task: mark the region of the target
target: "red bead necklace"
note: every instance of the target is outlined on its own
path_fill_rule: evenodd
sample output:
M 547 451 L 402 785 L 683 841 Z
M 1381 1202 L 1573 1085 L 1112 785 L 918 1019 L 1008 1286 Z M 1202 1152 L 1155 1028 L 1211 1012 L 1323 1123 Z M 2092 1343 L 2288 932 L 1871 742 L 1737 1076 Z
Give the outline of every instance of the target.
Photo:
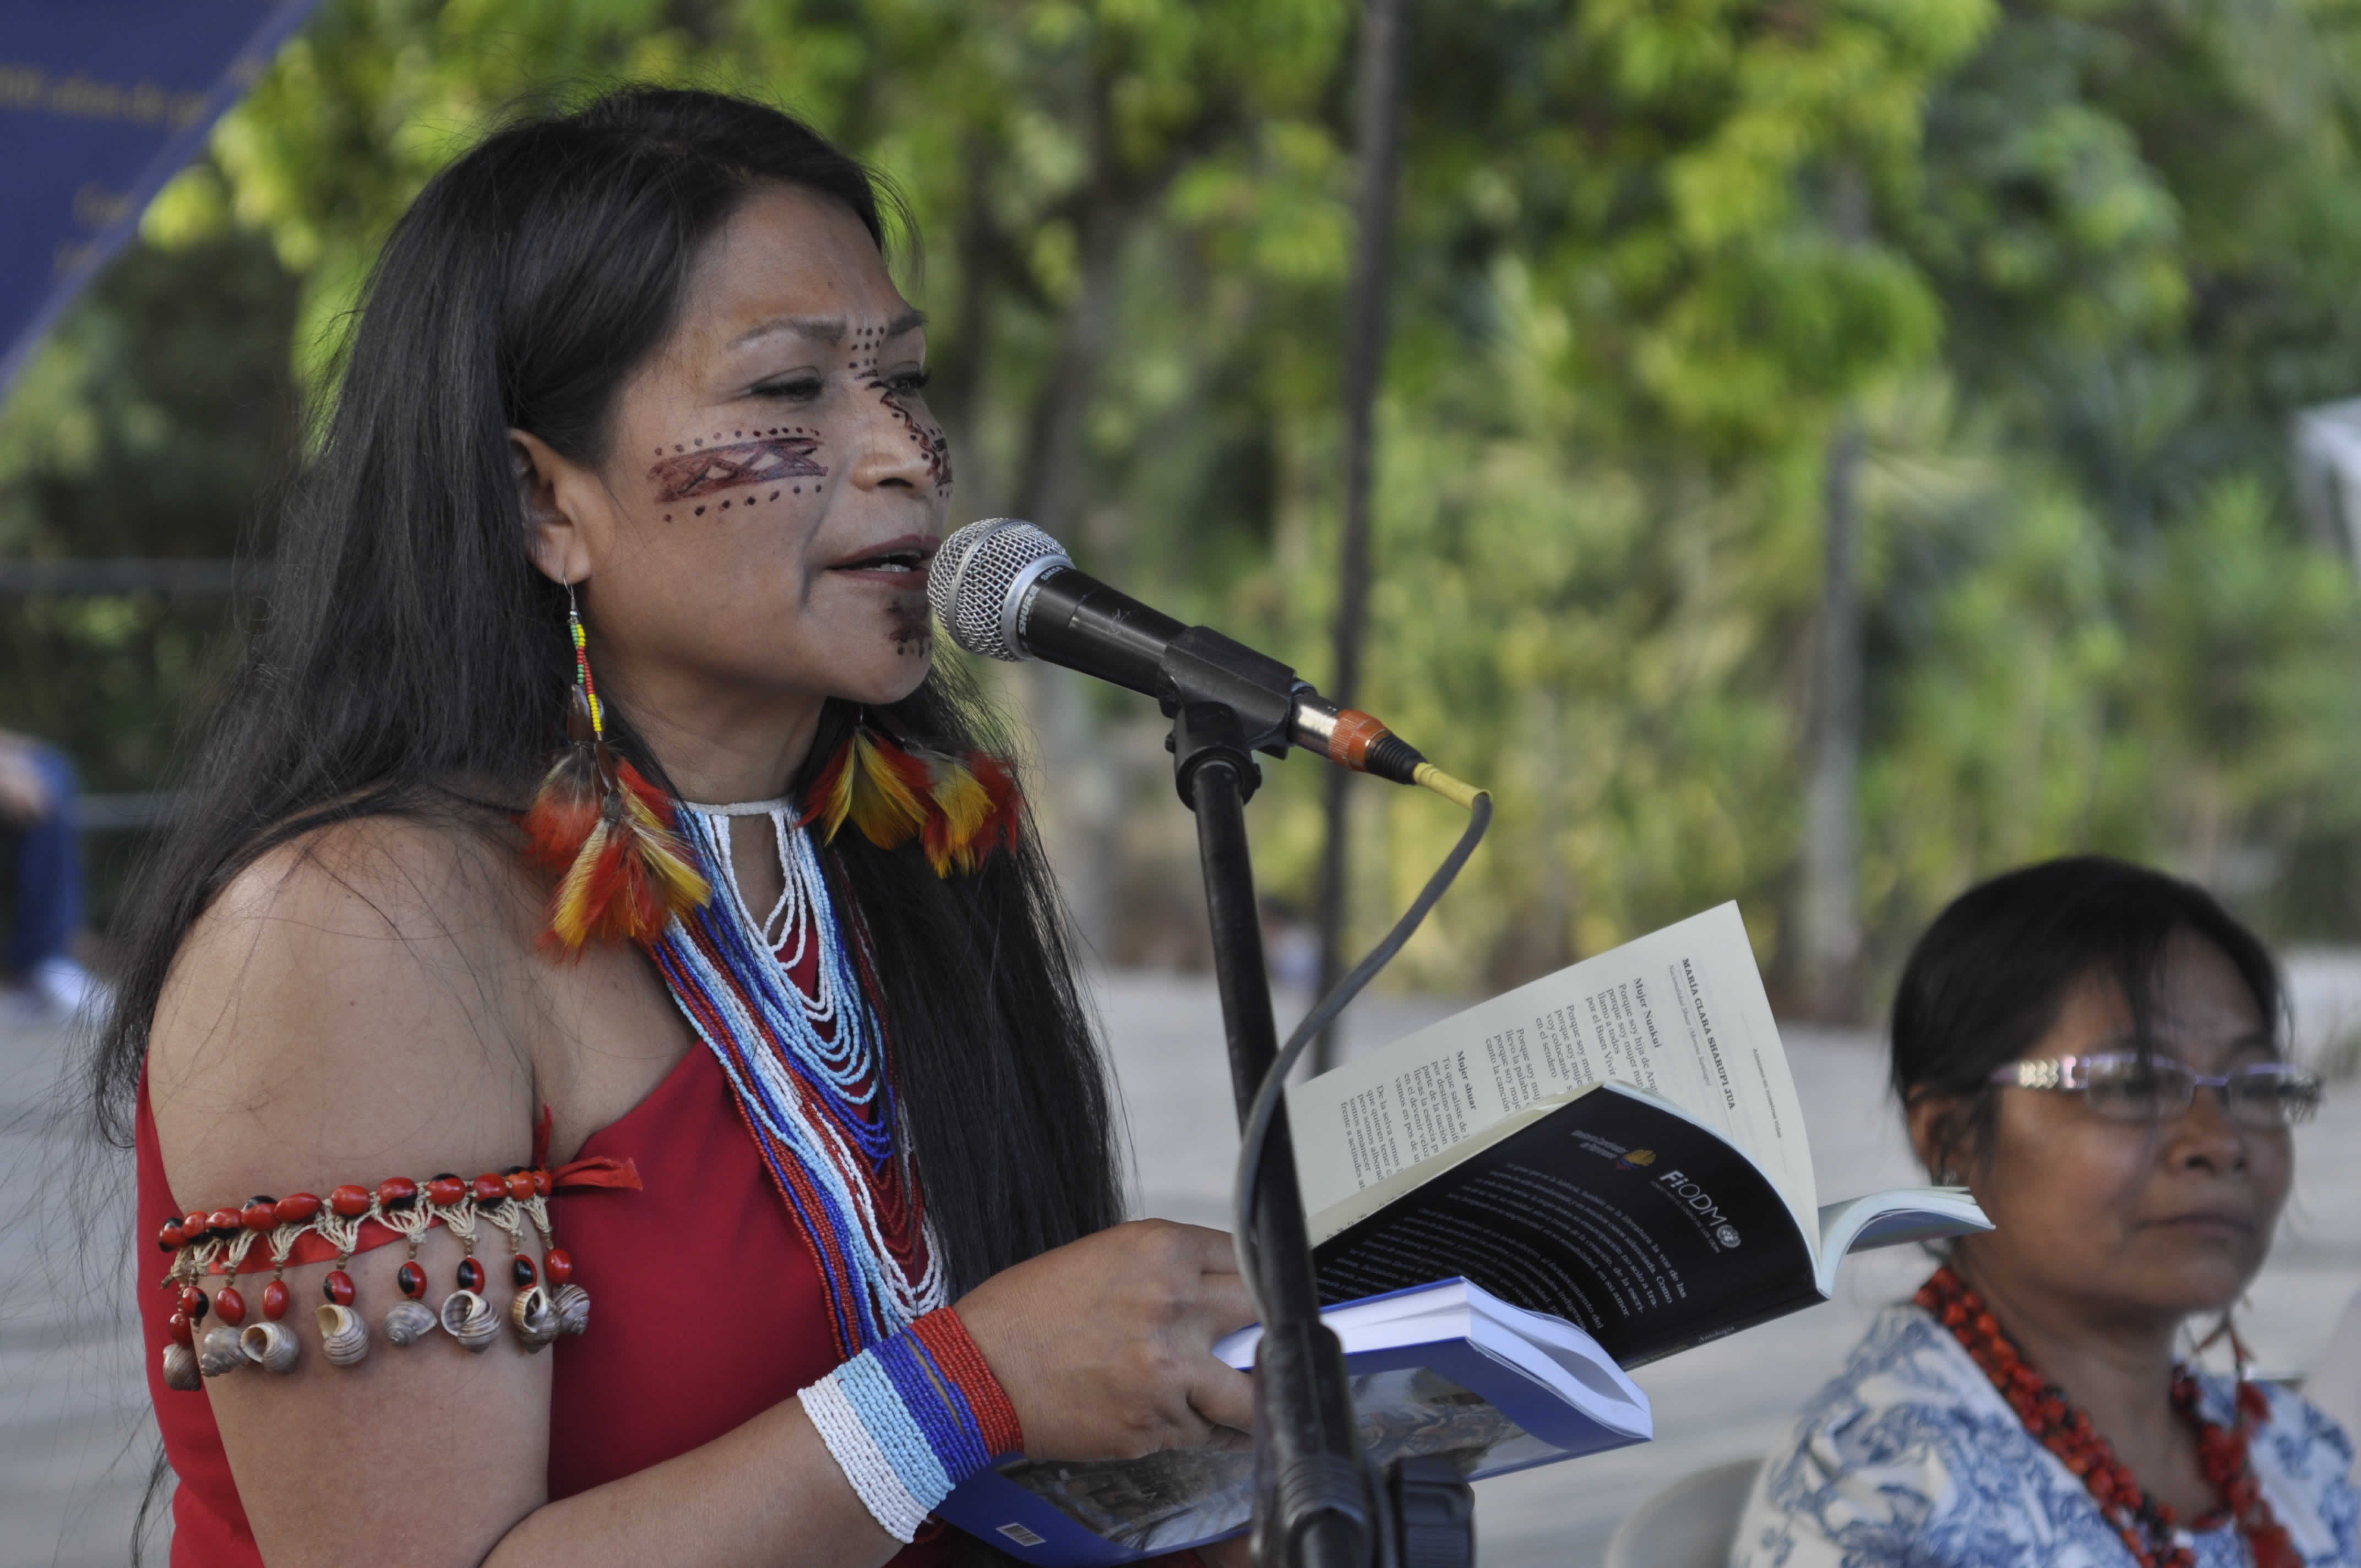
M 2176 1540 L 2178 1526 L 2172 1508 L 2147 1494 L 2083 1411 L 2070 1404 L 2063 1391 L 2024 1360 L 1979 1296 L 1947 1265 L 1921 1286 L 1915 1301 L 1949 1329 L 2037 1439 L 2085 1483 L 2099 1508 L 2143 1568 L 2195 1568 L 2194 1552 Z M 2250 1464 L 2246 1427 L 2266 1418 L 2268 1408 L 2258 1388 L 2242 1380 L 2237 1388 L 2238 1427 L 2224 1429 L 2200 1414 L 2198 1382 L 2185 1368 L 2176 1366 L 2171 1389 L 2172 1408 L 2196 1433 L 2201 1470 L 2225 1505 L 2191 1526 L 2201 1531 L 2235 1519 L 2248 1544 L 2255 1568 L 2303 1568 L 2303 1560 L 2264 1497 Z

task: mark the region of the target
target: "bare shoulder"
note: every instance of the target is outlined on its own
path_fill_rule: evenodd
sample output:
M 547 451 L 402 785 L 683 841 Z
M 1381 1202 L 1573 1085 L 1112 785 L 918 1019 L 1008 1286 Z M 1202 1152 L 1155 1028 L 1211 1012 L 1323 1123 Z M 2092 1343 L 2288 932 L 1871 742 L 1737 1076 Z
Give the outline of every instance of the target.
M 465 828 L 379 817 L 328 826 L 265 854 L 239 873 L 192 927 L 175 959 L 150 1029 L 148 1084 L 174 1194 L 192 1203 L 408 1169 L 505 1166 L 522 1160 L 533 1113 L 531 895 L 511 861 Z

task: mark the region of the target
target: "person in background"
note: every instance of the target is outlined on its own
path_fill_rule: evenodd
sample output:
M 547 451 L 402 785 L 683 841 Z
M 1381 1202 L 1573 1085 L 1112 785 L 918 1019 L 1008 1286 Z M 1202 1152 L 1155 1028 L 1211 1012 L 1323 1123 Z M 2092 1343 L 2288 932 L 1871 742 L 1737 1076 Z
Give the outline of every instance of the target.
M 13 861 L 14 888 L 5 952 L 0 954 L 9 1013 L 29 1021 L 60 1021 L 103 1002 L 104 989 L 69 952 L 70 943 L 82 928 L 84 905 L 77 826 L 73 811 L 77 781 L 71 762 L 62 753 L 24 736 L 0 730 L 0 838 Z
M 1912 1303 L 1886 1310 L 1761 1471 L 1730 1552 L 1735 1568 L 2143 1564 L 2143 1568 L 2308 1568 L 2358 1563 L 2349 1440 L 2333 1421 L 2292 1392 L 2197 1372 L 2182 1359 L 2189 1327 L 2222 1323 L 2262 1266 L 2292 1178 L 2291 1126 L 2316 1108 L 2319 1080 L 2282 1060 L 2279 976 L 2264 946 L 2200 887 L 2112 859 L 2058 859 L 1996 878 L 1960 896 L 1922 937 L 1907 962 L 1894 1008 L 1892 1075 L 1916 1156 L 1939 1182 L 1968 1185 L 1996 1228 L 1959 1241 Z

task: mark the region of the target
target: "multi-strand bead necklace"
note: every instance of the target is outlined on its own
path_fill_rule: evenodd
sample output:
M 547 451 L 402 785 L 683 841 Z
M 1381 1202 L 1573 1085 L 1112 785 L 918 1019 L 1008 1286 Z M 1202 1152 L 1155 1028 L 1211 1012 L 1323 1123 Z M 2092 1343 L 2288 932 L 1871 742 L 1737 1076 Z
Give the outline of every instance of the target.
M 652 953 L 681 1011 L 724 1069 L 774 1179 L 792 1210 L 820 1273 L 838 1354 L 849 1358 L 947 1303 L 947 1281 L 939 1254 L 929 1245 L 915 1173 L 896 1146 L 899 1129 L 881 1024 L 870 1003 L 854 938 L 840 924 L 811 836 L 785 800 L 727 806 L 679 805 L 678 831 L 717 894 L 706 905 L 675 917 Z M 778 858 L 782 891 L 763 916 L 747 907 L 731 868 L 729 823 L 740 816 L 767 819 Z
M 2143 1568 L 2195 1568 L 2196 1558 L 2169 1507 L 2146 1492 L 2083 1410 L 2072 1406 L 2062 1389 L 2025 1361 L 1980 1297 L 1947 1265 L 1922 1285 L 1915 1300 L 1950 1331 L 2034 1436 L 2083 1482 L 2102 1513 Z M 2248 1544 L 2255 1568 L 2303 1568 L 2303 1560 L 2265 1499 L 2251 1465 L 2246 1427 L 2268 1415 L 2268 1404 L 2254 1385 L 2241 1381 L 2236 1395 L 2239 1426 L 2226 1429 L 2202 1417 L 2196 1378 L 2184 1367 L 2176 1367 L 2171 1388 L 2171 1406 L 2196 1434 L 2201 1472 L 2225 1506 L 2191 1527 L 2201 1531 L 2234 1519 Z

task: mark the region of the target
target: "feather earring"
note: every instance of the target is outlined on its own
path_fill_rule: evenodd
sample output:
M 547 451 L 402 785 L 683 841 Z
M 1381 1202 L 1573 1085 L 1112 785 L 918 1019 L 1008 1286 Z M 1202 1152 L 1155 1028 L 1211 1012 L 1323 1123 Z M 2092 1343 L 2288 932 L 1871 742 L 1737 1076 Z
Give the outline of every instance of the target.
M 1016 846 L 1022 801 L 1007 764 L 979 751 L 959 756 L 898 741 L 871 727 L 864 715 L 811 785 L 801 821 L 820 826 L 823 841 L 831 840 L 848 820 L 881 849 L 894 849 L 915 835 L 938 876 L 975 872 L 994 848 Z
M 591 941 L 623 938 L 649 944 L 660 937 L 675 915 L 708 902 L 711 891 L 676 832 L 674 803 L 606 743 L 601 706 L 587 659 L 587 639 L 569 585 L 568 630 L 576 658 L 576 680 L 569 695 L 567 747 L 546 775 L 522 821 L 527 860 L 558 876 L 544 944 L 570 956 Z

